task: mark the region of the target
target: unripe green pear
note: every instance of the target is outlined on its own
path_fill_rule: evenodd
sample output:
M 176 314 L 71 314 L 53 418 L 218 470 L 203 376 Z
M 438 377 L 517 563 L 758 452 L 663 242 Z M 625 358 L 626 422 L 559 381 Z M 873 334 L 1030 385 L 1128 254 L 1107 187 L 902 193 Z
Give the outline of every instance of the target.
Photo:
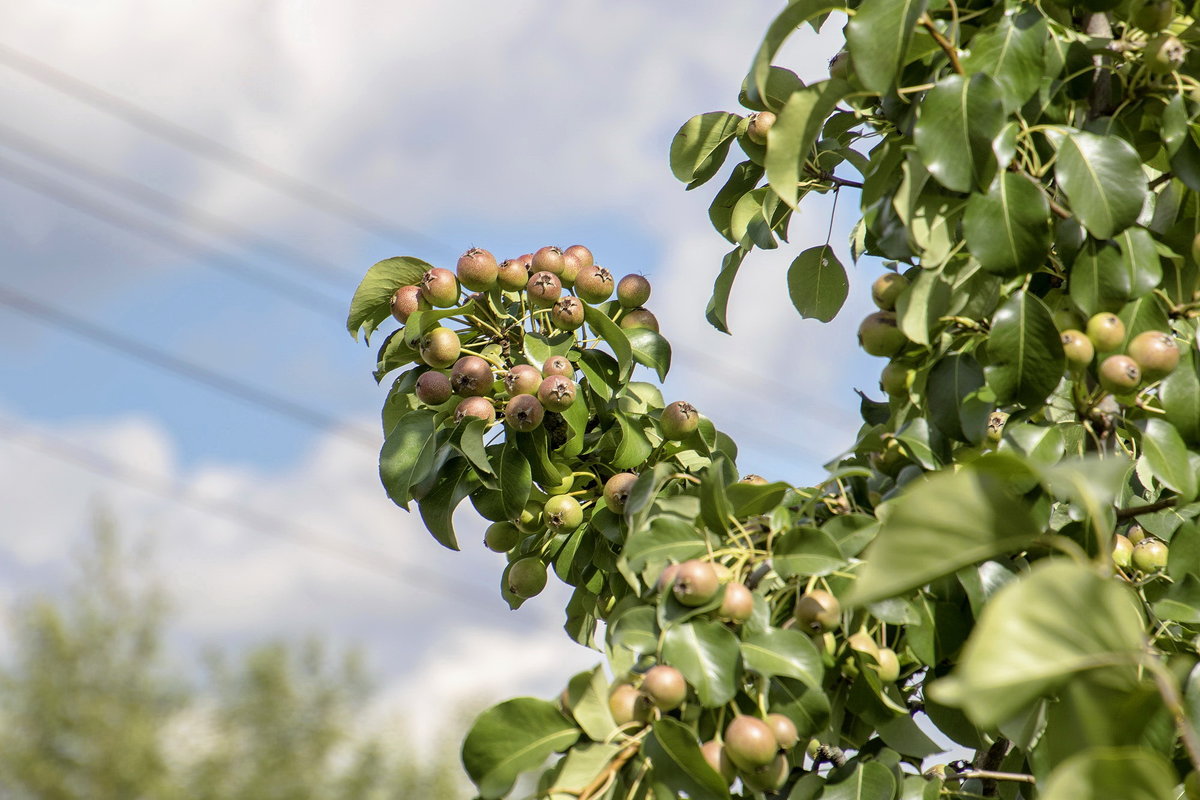
M 1088 321 L 1086 327 L 1086 335 L 1092 342 L 1097 352 L 1103 353 L 1113 351 L 1120 347 L 1125 338 L 1126 329 L 1124 324 L 1117 315 L 1110 312 L 1101 312 L 1091 317 Z

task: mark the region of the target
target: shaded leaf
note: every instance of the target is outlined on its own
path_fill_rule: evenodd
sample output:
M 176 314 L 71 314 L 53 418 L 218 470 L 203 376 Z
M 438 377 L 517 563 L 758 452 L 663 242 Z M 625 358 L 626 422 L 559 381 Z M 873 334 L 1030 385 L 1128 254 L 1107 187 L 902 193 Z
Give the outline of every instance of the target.
M 988 272 L 1007 276 L 1032 272 L 1042 267 L 1050 250 L 1051 236 L 1049 203 L 1041 188 L 1020 174 L 1003 170 L 984 194 L 972 194 L 967 202 L 963 222 L 963 233 L 969 250 Z
M 1055 163 L 1055 178 L 1071 203 L 1071 210 L 1089 232 L 1098 239 L 1109 239 L 1136 221 L 1142 209 L 1148 189 L 1147 180 L 1141 168 L 1141 159 L 1129 143 L 1115 134 L 1102 136 L 1079 130 L 1073 130 L 1064 135 L 1060 130 L 1054 138 L 1058 147 L 1058 157 Z
M 1177 431 L 1169 422 L 1154 417 L 1143 422 L 1141 440 L 1142 454 L 1154 477 L 1163 484 L 1181 495 L 1183 500 L 1190 500 L 1197 495 L 1197 477 L 1189 462 L 1187 447 Z
M 433 412 L 424 409 L 411 412 L 402 417 L 386 438 L 381 450 L 379 465 L 380 477 L 389 497 L 398 505 L 406 508 L 412 497 L 412 487 L 423 481 L 433 467 L 436 448 L 436 436 Z
M 855 74 L 867 89 L 881 95 L 890 94 L 911 40 L 914 26 L 926 7 L 924 0 L 863 0 L 846 27 L 846 38 Z
M 694 116 L 683 125 L 672 140 L 670 151 L 670 167 L 676 178 L 690 184 L 704 165 L 715 155 L 723 155 L 727 150 L 741 120 L 741 116 L 717 111 Z
M 1057 386 L 1062 376 L 1065 360 L 1060 335 L 1049 310 L 1036 295 L 1021 291 L 1013 295 L 994 315 L 987 349 L 992 363 L 985 370 L 988 385 L 993 389 L 1000 404 L 1016 400 L 1029 407 L 1039 407 Z
M 1039 795 L 1042 800 L 1109 800 L 1114 797 L 1123 800 L 1159 800 L 1176 796 L 1174 770 L 1162 756 L 1144 747 L 1111 747 L 1090 749 L 1075 755 L 1061 763 L 1050 775 Z
M 681 791 L 694 798 L 729 798 L 728 787 L 723 778 L 709 766 L 700 749 L 696 736 L 689 727 L 670 717 L 662 717 L 654 723 L 650 734 L 645 741 L 645 752 L 653 764 L 655 780 L 661 782 L 674 797 Z
M 695 691 L 702 706 L 710 708 L 720 706 L 733 698 L 738 690 L 738 677 L 740 670 L 740 651 L 737 637 L 720 623 L 696 620 L 671 627 L 664 636 L 662 651 L 663 661 L 680 670 Z
M 952 75 L 942 79 L 928 93 L 922 103 L 913 135 L 917 149 L 929 172 L 941 184 L 952 191 L 967 192 L 988 186 L 997 169 L 992 144 L 1003 128 L 1005 119 L 1000 88 L 987 74 L 977 73 L 969 78 L 959 75 Z
M 638 363 L 654 369 L 660 381 L 664 381 L 670 368 L 672 355 L 671 347 L 668 341 L 658 333 L 648 328 L 634 328 L 626 331 L 626 336 L 631 348 L 634 360 Z
M 802 317 L 828 322 L 834 318 L 845 302 L 848 292 L 848 281 L 845 269 L 829 246 L 823 245 L 804 250 L 790 265 L 787 277 L 789 293 L 793 305 Z
M 781 676 L 800 680 L 814 689 L 820 689 L 823 673 L 821 655 L 808 635 L 796 629 L 770 628 L 766 630 L 745 635 L 741 643 L 741 649 L 744 665 L 748 669 L 767 677 Z
M 801 194 L 799 183 L 805 176 L 804 167 L 823 124 L 849 89 L 848 83 L 838 80 L 827 80 L 800 89 L 793 93 L 779 113 L 776 121 L 769 131 L 765 162 L 766 172 L 770 187 L 789 207 L 795 208 Z

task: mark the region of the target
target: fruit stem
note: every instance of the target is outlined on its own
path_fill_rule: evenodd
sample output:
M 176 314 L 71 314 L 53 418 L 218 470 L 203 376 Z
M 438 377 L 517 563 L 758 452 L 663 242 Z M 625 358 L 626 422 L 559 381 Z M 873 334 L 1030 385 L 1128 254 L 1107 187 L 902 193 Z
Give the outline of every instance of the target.
M 928 13 L 924 13 L 919 20 L 919 24 L 926 29 L 934 40 L 946 54 L 955 73 L 959 75 L 965 74 L 954 45 L 937 28 L 933 20 Z

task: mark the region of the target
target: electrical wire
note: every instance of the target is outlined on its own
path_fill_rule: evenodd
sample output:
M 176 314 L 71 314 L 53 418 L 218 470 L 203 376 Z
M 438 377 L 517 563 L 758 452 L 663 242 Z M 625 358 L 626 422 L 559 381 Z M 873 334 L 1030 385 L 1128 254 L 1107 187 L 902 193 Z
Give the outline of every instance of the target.
M 109 92 L 4 43 L 0 43 L 0 64 L 77 101 L 123 121 L 147 133 L 289 196 L 301 203 L 338 218 L 376 236 L 443 252 L 449 257 L 454 251 L 449 245 L 419 231 L 399 225 L 358 204 L 337 195 L 312 182 L 286 173 L 209 137 L 178 124 L 123 97 Z
M 317 430 L 335 435 L 377 452 L 380 445 L 380 436 L 357 427 L 348 427 L 330 416 L 302 404 L 154 348 L 77 316 L 60 307 L 53 306 L 0 283 L 0 304 L 51 326 L 145 363 L 159 370 L 168 372 L 260 408 L 274 415 L 284 417 Z

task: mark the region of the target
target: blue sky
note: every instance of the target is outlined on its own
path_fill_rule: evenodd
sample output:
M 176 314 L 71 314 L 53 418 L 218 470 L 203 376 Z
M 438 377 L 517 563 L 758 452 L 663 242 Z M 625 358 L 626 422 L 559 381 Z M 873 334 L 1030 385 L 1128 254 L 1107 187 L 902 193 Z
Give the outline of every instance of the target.
M 197 215 L 166 203 L 153 212 L 81 183 L 77 170 L 55 171 L 0 141 L 0 284 L 134 340 L 320 411 L 344 428 L 375 432 L 383 392 L 370 377 L 374 353 L 346 336 L 343 311 L 361 272 L 376 260 L 405 253 L 451 267 L 457 253 L 478 244 L 505 258 L 548 244 L 586 243 L 614 273 L 644 272 L 656 285 L 650 305 L 677 346 L 667 399 L 688 399 L 742 443 L 742 469 L 798 482 L 818 479 L 822 462 L 850 443 L 858 424 L 853 386 L 873 387 L 882 362 L 858 352 L 853 339 L 877 265 L 852 268 L 852 301 L 831 326 L 800 320 L 787 301 L 784 272 L 794 254 L 825 239 L 829 209 L 823 200 L 796 217 L 790 248 L 749 258 L 731 304 L 732 339 L 706 326 L 703 306 L 727 244 L 708 226 L 706 208 L 721 179 L 687 194 L 669 173 L 666 155 L 672 133 L 693 113 L 736 109 L 737 87 L 778 2 L 451 2 L 355 3 L 106 0 L 85 4 L 37 0 L 0 9 L 0 42 L 263 163 L 318 185 L 438 244 L 375 236 L 65 96 L 13 69 L 0 49 L 0 93 L 10 126 L 97 169 L 147 186 L 340 270 L 333 280 L 315 279 L 240 236 L 205 233 Z M 11 492 L 0 537 L 0 599 L 59 582 L 98 502 L 112 508 L 119 524 L 158 541 L 159 561 L 180 606 L 179 648 L 313 632 L 364 645 L 393 702 L 417 717 L 465 679 L 472 693 L 494 698 L 557 686 L 571 670 L 599 659 L 565 642 L 557 593 L 510 614 L 495 593 L 501 562 L 464 533 L 464 554 L 440 550 L 408 515 L 390 505 L 377 484 L 374 449 L 290 421 L 152 367 L 0 306 L 0 420 L 23 433 L 0 437 L 0 480 Z M 111 212 L 167 227 L 172 235 L 224 254 L 225 263 L 264 271 L 329 296 L 330 311 L 308 309 L 211 268 L 212 257 L 153 244 L 3 178 L 14 170 L 48 175 Z M 46 435 L 156 476 L 187 498 L 241 503 L 313 533 L 314 547 L 189 509 L 44 455 Z M 826 36 L 799 35 L 780 57 L 806 78 L 817 79 L 841 37 L 834 23 Z M 462 604 L 416 587 L 408 577 L 435 573 L 471 585 L 478 600 Z M 844 259 L 854 202 L 845 198 L 832 237 Z M 453 682 L 446 676 L 486 652 L 493 669 Z M 347 553 L 379 555 L 370 570 Z

